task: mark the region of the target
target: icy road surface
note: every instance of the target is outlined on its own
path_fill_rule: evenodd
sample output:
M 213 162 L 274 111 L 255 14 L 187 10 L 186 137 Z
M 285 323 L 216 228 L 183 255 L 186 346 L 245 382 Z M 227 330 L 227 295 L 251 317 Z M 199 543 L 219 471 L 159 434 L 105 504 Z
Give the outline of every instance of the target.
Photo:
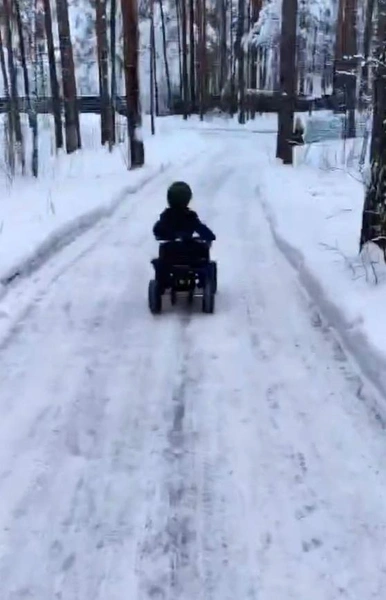
M 207 154 L 180 171 L 164 174 L 131 199 L 113 220 L 99 241 L 74 259 L 76 243 L 50 262 L 51 283 L 31 306 L 0 352 L 0 600 L 365 600 L 386 598 L 386 436 L 369 409 L 374 397 L 306 299 L 291 268 L 275 246 L 261 207 L 258 192 L 258 138 L 222 136 L 222 150 L 217 137 L 208 135 Z M 219 263 L 219 290 L 216 315 L 209 316 L 180 307 L 155 318 L 147 312 L 147 283 L 152 271 L 148 263 L 156 246 L 149 235 L 154 220 L 162 208 L 165 188 L 173 177 L 183 177 L 192 183 L 196 196 L 194 205 L 219 236 L 213 252 Z

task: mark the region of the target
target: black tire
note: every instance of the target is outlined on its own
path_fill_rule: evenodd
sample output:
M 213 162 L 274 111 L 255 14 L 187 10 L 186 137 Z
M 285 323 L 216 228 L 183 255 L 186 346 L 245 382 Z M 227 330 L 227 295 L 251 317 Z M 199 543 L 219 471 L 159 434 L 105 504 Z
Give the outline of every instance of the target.
M 202 306 L 202 311 L 207 314 L 211 314 L 214 312 L 215 302 L 215 296 L 214 285 L 211 277 L 206 283 L 203 289 Z
M 191 306 L 193 304 L 194 298 L 194 293 L 193 291 L 189 291 L 188 293 L 187 300 L 188 305 Z
M 211 268 L 211 278 L 212 280 L 214 293 L 217 293 L 217 263 L 214 261 L 213 260 L 210 264 Z
M 159 284 L 156 280 L 152 280 L 149 282 L 148 293 L 148 302 L 149 308 L 152 314 L 159 314 L 162 309 L 162 296 Z
M 177 295 L 176 291 L 172 289 L 171 292 L 170 298 L 171 304 L 172 306 L 176 305 L 177 301 Z

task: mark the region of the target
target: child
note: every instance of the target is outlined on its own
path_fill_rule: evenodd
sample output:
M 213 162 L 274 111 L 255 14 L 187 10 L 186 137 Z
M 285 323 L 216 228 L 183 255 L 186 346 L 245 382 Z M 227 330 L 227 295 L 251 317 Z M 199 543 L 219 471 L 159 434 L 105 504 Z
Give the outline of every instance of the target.
M 189 185 L 184 182 L 175 182 L 169 188 L 167 194 L 167 200 L 169 207 L 162 212 L 159 219 L 154 225 L 153 230 L 156 239 L 166 241 L 175 241 L 178 237 L 186 240 L 191 238 L 195 233 L 203 240 L 209 242 L 215 241 L 216 237 L 212 231 L 204 224 L 200 220 L 196 212 L 190 210 L 188 206 L 192 196 L 192 191 Z

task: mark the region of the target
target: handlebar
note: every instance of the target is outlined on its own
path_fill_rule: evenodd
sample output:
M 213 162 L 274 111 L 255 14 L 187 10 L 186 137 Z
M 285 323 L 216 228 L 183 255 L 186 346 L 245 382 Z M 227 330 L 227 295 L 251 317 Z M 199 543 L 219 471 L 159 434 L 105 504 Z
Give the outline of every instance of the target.
M 205 240 L 198 236 L 180 236 L 178 237 L 177 237 L 172 240 L 165 240 L 161 238 L 155 238 L 161 243 L 167 243 L 173 241 L 183 242 L 186 241 L 196 241 L 207 244 L 207 245 L 211 245 L 212 243 L 211 241 Z
M 176 241 L 198 241 L 204 242 L 206 241 L 196 235 L 192 235 L 194 236 L 180 236 L 176 238 Z

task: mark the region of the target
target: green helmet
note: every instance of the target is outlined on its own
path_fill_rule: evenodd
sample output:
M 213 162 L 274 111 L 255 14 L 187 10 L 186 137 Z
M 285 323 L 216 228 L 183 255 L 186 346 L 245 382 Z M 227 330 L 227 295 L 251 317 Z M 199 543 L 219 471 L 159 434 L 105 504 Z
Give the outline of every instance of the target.
M 192 197 L 192 191 L 189 185 L 183 181 L 179 181 L 173 183 L 168 189 L 167 194 L 167 198 L 168 204 L 170 208 L 186 208 L 188 205 Z

